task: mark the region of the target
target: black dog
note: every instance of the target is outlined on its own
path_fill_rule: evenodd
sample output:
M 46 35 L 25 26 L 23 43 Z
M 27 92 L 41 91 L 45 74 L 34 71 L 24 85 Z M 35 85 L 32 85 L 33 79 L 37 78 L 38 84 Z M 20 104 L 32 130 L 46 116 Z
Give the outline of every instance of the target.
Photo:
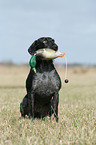
M 27 94 L 24 98 L 20 105 L 20 111 L 22 116 L 25 117 L 25 115 L 27 115 L 33 119 L 36 117 L 38 118 L 42 118 L 46 116 L 50 116 L 54 113 L 55 118 L 56 116 L 56 120 L 58 123 L 58 111 L 59 95 L 58 93 L 61 87 L 61 81 L 59 76 L 53 64 L 53 60 L 42 60 L 39 56 L 37 57 L 36 58 L 36 70 L 37 72 L 35 74 L 32 68 L 31 67 L 30 72 L 27 78 L 26 83 Z M 32 56 L 38 50 L 44 48 L 48 48 L 52 49 L 56 51 L 58 50 L 58 46 L 55 44 L 54 39 L 53 39 L 49 37 L 43 37 L 37 40 L 29 47 L 28 51 Z

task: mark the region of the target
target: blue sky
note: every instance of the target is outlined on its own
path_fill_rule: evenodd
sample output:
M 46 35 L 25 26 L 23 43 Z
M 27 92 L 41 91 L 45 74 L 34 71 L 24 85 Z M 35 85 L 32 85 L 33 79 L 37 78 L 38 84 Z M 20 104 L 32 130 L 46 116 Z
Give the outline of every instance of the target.
M 75 63 L 92 64 L 96 64 L 96 0 L 15 0 L 17 1 L 9 0 L 0 0 L 0 62 L 5 61 L 12 61 L 15 63 L 28 63 L 31 56 L 29 55 L 27 50 L 30 45 L 37 39 L 43 36 L 49 36 L 55 39 L 55 40 L 59 47 L 59 49 L 62 53 L 65 52 L 66 54 L 68 63 Z M 59 58 L 55 61 L 60 63 L 64 62 L 65 63 L 61 58 Z

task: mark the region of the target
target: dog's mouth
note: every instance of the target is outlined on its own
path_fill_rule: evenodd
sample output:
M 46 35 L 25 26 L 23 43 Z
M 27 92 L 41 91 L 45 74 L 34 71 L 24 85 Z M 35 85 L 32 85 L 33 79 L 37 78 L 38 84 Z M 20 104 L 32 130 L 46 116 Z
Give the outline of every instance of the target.
M 59 57 L 63 57 L 65 54 L 66 53 L 62 54 L 61 52 L 52 50 L 53 49 L 47 48 L 42 48 L 44 49 L 40 49 L 37 51 L 36 52 L 34 55 L 37 57 L 39 57 L 43 60 L 50 60 L 55 59 Z

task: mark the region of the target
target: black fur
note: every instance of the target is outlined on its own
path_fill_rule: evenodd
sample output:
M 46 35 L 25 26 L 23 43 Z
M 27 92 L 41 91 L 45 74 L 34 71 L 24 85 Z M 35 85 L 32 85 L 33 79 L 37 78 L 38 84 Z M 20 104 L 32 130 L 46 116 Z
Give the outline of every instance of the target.
M 51 60 L 43 60 L 39 57 L 36 57 L 36 72 L 35 74 L 32 68 L 31 68 L 28 76 L 26 82 L 26 86 L 27 94 L 24 98 L 20 105 L 20 111 L 22 116 L 25 117 L 25 115 L 28 115 L 30 119 L 31 116 L 34 120 L 35 117 L 40 118 L 42 118 L 46 116 L 50 116 L 54 113 L 55 118 L 56 116 L 56 120 L 58 123 L 58 111 L 59 95 L 59 91 L 61 87 L 61 81 L 59 76 L 53 64 L 53 61 Z M 43 37 L 37 40 L 29 47 L 28 52 L 32 55 L 38 50 L 44 48 L 50 48 L 56 51 L 58 50 L 58 46 L 57 46 L 52 38 L 48 37 Z

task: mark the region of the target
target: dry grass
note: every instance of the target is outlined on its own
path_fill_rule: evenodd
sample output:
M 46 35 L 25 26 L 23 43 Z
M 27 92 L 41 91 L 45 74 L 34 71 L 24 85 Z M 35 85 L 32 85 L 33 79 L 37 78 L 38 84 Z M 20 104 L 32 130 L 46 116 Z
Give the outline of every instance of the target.
M 8 67 L 0 66 L 0 144 L 3 145 L 7 144 L 10 145 L 26 145 L 31 144 L 35 145 L 39 144 L 46 145 L 53 145 L 57 144 L 66 145 L 78 144 L 82 145 L 86 144 L 96 144 L 96 68 L 69 68 L 68 74 L 70 82 L 67 84 L 64 83 L 64 74 L 65 70 L 63 68 L 58 70 L 62 80 L 62 88 L 60 92 L 59 115 L 59 123 L 56 123 L 54 119 L 50 120 L 49 118 L 42 119 L 44 120 L 39 119 L 35 119 L 33 122 L 27 118 L 23 120 L 20 116 L 19 105 L 23 97 L 26 93 L 25 86 L 25 82 L 29 69 L 30 68 L 24 67 Z

